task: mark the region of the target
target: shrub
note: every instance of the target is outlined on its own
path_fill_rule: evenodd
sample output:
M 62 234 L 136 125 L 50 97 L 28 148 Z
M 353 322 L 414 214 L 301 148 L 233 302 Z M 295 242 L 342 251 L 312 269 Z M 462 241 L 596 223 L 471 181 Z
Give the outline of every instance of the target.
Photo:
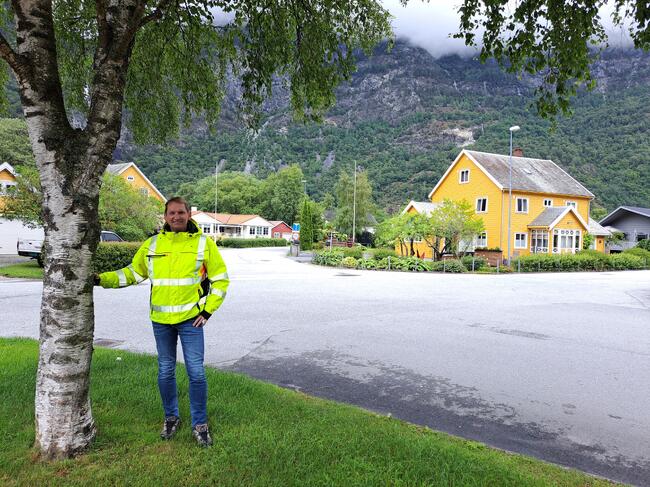
M 397 259 L 396 257 L 391 257 L 389 256 L 378 260 L 376 259 L 375 258 L 376 265 L 376 269 L 385 269 L 389 270 L 394 268 L 394 264 Z
M 372 251 L 373 257 L 373 259 L 377 260 L 381 260 L 390 256 L 391 257 L 397 257 L 397 253 L 394 249 L 386 248 L 377 248 L 379 249 L 375 249 Z
M 466 272 L 466 268 L 460 260 L 452 259 L 447 260 L 432 262 L 430 266 L 432 271 L 442 272 L 457 273 L 462 273 Z
M 353 246 L 355 247 L 346 248 L 348 247 L 343 248 L 343 255 L 346 257 L 352 257 L 358 260 L 358 259 L 362 259 L 362 255 L 365 250 L 366 249 L 362 246 Z
M 643 259 L 634 255 L 622 253 L 618 254 L 610 254 L 609 259 L 611 268 L 616 270 L 633 269 L 640 269 L 644 268 L 645 263 Z
M 396 259 L 395 268 L 399 270 L 421 272 L 429 270 L 429 266 L 423 260 L 416 257 L 405 257 Z
M 363 269 L 372 270 L 377 269 L 377 263 L 378 262 L 373 259 L 363 259 L 358 262 L 357 266 L 359 269 Z
M 587 250 L 576 254 L 550 255 L 533 255 L 521 257 L 513 261 L 513 270 L 524 272 L 551 271 L 587 271 L 594 270 L 598 271 L 612 269 L 618 270 L 631 269 L 639 269 L 644 267 L 644 261 L 641 257 L 627 253 L 607 255 L 593 250 Z
M 131 263 L 135 254 L 141 245 L 141 242 L 100 242 L 96 251 L 93 257 L 93 273 L 100 273 L 112 271 L 126 267 Z
M 253 238 L 249 239 L 243 238 L 225 238 L 216 241 L 218 247 L 229 248 L 241 248 L 264 247 L 277 247 L 279 246 L 283 247 L 288 245 L 288 243 L 285 239 L 263 238 Z
M 357 261 L 358 260 L 353 257 L 344 257 L 341 261 L 341 265 L 347 268 L 352 268 L 352 269 L 357 267 Z
M 645 261 L 646 265 L 646 266 L 650 265 L 650 251 L 640 247 L 633 247 L 635 248 L 628 249 L 623 252 L 623 254 L 627 254 L 632 255 L 639 257 Z
M 645 250 L 650 251 L 650 239 L 643 239 L 637 243 L 637 248 L 640 248 Z
M 328 266 L 336 266 L 340 265 L 343 258 L 343 253 L 338 250 L 334 250 L 330 251 L 326 249 L 325 251 L 321 251 L 314 254 L 313 261 L 316 264 Z
M 476 271 L 488 266 L 487 260 L 482 257 L 465 256 L 460 259 L 462 263 L 468 271 L 472 271 L 472 270 Z

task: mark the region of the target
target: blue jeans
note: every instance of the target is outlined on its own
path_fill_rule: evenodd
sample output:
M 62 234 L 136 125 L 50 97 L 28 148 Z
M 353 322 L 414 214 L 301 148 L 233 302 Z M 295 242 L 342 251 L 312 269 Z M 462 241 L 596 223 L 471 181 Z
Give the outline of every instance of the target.
M 192 324 L 195 318 L 175 325 L 163 324 L 152 322 L 158 355 L 158 384 L 164 410 L 166 416 L 179 416 L 176 377 L 176 360 L 177 338 L 180 337 L 185 364 L 189 380 L 189 392 L 192 427 L 207 423 L 207 385 L 204 367 L 204 333 L 202 327 L 193 327 Z

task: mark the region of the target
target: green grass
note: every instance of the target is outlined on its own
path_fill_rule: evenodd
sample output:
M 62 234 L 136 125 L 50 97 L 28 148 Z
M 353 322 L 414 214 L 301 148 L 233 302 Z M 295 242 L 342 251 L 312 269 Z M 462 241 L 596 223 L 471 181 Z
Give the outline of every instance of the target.
M 98 348 L 93 358 L 92 385 L 93 410 L 99 433 L 90 451 L 76 459 L 49 463 L 38 461 L 32 446 L 34 435 L 33 397 L 37 359 L 37 342 L 25 339 L 0 339 L 0 483 L 4 486 L 108 485 L 167 486 L 185 485 L 262 486 L 398 486 L 482 486 L 609 485 L 604 481 L 528 458 L 492 449 L 476 442 L 463 440 L 349 406 L 315 398 L 250 379 L 245 376 L 208 369 L 207 375 L 209 386 L 209 413 L 215 445 L 206 451 L 195 446 L 188 427 L 187 379 L 179 365 L 181 414 L 185 420 L 176 438 L 169 442 L 162 442 L 158 436 L 162 418 L 156 383 L 156 362 L 154 357 Z
M 0 267 L 0 275 L 3 276 L 15 278 L 24 278 L 43 279 L 43 270 L 36 261 L 29 261 L 29 262 Z

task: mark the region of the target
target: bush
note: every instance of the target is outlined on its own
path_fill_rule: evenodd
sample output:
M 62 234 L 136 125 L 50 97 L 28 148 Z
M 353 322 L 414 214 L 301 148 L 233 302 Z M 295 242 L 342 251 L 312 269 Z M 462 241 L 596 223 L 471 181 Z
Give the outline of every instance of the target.
M 642 269 L 645 267 L 645 263 L 643 259 L 634 255 L 622 253 L 618 254 L 613 254 L 609 256 L 610 265 L 612 269 L 618 270 L 633 269 Z
M 391 269 L 406 271 L 413 271 L 420 272 L 429 270 L 429 268 L 423 260 L 416 257 L 404 257 L 400 258 L 391 259 Z
M 553 271 L 588 271 L 593 270 L 598 271 L 614 269 L 614 270 L 635 269 L 639 269 L 644 267 L 644 261 L 641 257 L 627 253 L 607 255 L 593 250 L 587 250 L 576 254 L 550 255 L 536 255 L 524 256 L 513 260 L 513 270 L 524 272 Z
M 142 243 L 140 242 L 100 242 L 96 251 L 93 257 L 93 273 L 102 273 L 121 269 L 131 264 L 134 256 Z
M 279 246 L 283 247 L 288 245 L 288 243 L 285 239 L 263 238 L 253 238 L 249 239 L 243 238 L 225 238 L 216 241 L 218 247 L 229 248 L 241 248 L 264 247 L 277 247 Z
M 373 259 L 363 259 L 358 262 L 357 267 L 357 268 L 361 269 L 372 270 L 377 269 L 377 263 L 378 262 Z
M 341 265 L 347 268 L 349 268 L 353 269 L 357 267 L 357 261 L 358 260 L 353 257 L 344 257 L 341 261 Z
M 465 256 L 460 259 L 462 263 L 468 271 L 475 271 L 479 270 L 488 266 L 487 260 L 482 257 Z
M 643 239 L 637 243 L 637 248 L 640 248 L 645 250 L 650 251 L 650 239 Z
M 627 254 L 632 255 L 639 257 L 643 259 L 647 266 L 650 266 L 650 251 L 640 247 L 633 247 L 635 248 L 628 249 L 623 252 L 623 254 Z
M 391 257 L 397 257 L 397 253 L 394 249 L 386 248 L 380 248 L 372 250 L 373 258 L 373 259 L 377 260 L 381 260 L 390 256 Z
M 449 260 L 439 261 L 433 262 L 429 265 L 432 271 L 442 272 L 457 273 L 462 273 L 466 272 L 466 268 L 460 260 L 451 259 Z
M 321 251 L 314 254 L 313 261 L 316 264 L 328 266 L 336 266 L 340 265 L 343 258 L 343 252 L 336 250 L 328 251 L 330 250 L 324 250 L 326 251 Z
M 352 257 L 358 260 L 358 259 L 362 259 L 362 255 L 365 250 L 365 247 L 361 246 L 355 246 L 350 248 L 346 247 L 342 249 L 344 257 Z

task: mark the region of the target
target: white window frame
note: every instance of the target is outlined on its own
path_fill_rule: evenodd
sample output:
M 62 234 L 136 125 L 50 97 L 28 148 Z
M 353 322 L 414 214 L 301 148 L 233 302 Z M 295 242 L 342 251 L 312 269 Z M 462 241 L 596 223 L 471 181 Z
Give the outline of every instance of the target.
M 530 252 L 534 254 L 539 253 L 548 253 L 549 247 L 549 233 L 547 230 L 535 229 L 531 231 L 530 248 Z M 546 245 L 543 245 L 545 241 Z
M 529 211 L 529 198 L 521 197 L 516 197 L 515 202 L 515 212 L 518 213 L 523 214 L 527 214 Z M 525 211 L 520 211 L 519 208 L 519 202 L 521 201 L 525 201 Z
M 576 211 L 578 208 L 578 202 L 573 200 L 566 200 L 565 202 L 565 206 L 569 207 L 570 206 L 574 208 Z
M 130 175 L 128 177 L 127 175 L 127 179 L 129 182 L 133 182 L 135 180 L 134 176 Z
M 523 232 L 518 232 L 514 233 L 514 248 L 517 249 L 527 249 L 528 243 L 528 234 Z M 518 245 L 518 240 L 517 237 L 522 235 L 524 236 L 523 243 Z M 520 240 L 519 240 L 520 243 L 522 241 Z
M 141 187 L 139 190 L 141 194 L 145 196 L 149 196 L 149 192 L 148 188 L 144 187 Z
M 552 207 L 553 205 L 553 200 L 551 199 L 544 199 L 543 202 L 543 206 L 546 207 Z
M 253 235 L 254 237 L 255 233 L 255 228 L 254 226 L 250 226 L 249 229 L 249 235 Z
M 273 238 L 279 238 L 281 237 L 281 233 L 279 232 L 273 232 Z
M 486 197 L 480 197 L 476 199 L 476 203 L 475 208 L 476 213 L 487 213 L 488 211 L 488 198 Z M 479 209 L 479 202 L 482 202 L 480 201 L 484 201 L 484 209 L 482 210 Z
M 459 170 L 459 183 L 461 184 L 465 184 L 469 183 L 470 179 L 470 169 L 463 169 Z M 466 174 L 466 180 L 463 180 L 463 174 Z
M 488 236 L 486 231 L 484 231 L 477 235 L 475 239 L 475 248 L 487 248 Z

